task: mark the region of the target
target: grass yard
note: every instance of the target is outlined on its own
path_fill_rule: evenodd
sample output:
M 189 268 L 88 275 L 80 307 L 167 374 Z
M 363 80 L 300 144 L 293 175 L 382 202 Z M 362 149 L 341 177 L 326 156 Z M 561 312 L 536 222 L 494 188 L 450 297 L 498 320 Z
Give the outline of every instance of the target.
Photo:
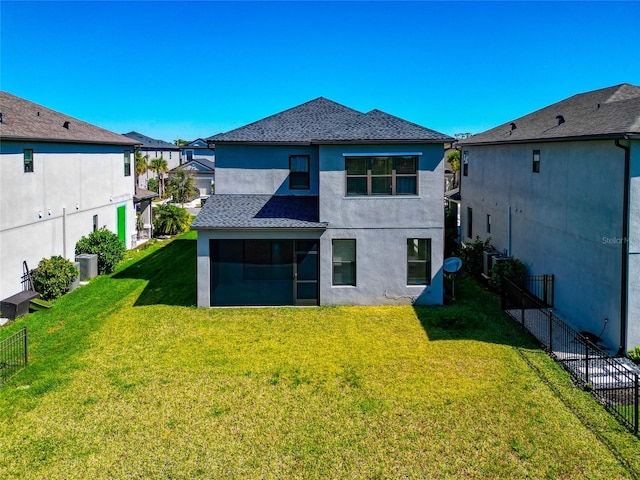
M 393 307 L 350 307 L 231 309 L 195 309 L 195 242 L 193 233 L 131 254 L 115 275 L 100 278 L 55 302 L 53 309 L 33 314 L 0 330 L 2 338 L 27 323 L 30 337 L 30 366 L 0 390 L 0 478 L 58 479 L 147 478 L 564 478 L 639 478 L 640 444 L 586 393 L 574 388 L 565 373 L 500 312 L 498 301 L 469 281 L 459 281 L 457 305 L 431 308 Z

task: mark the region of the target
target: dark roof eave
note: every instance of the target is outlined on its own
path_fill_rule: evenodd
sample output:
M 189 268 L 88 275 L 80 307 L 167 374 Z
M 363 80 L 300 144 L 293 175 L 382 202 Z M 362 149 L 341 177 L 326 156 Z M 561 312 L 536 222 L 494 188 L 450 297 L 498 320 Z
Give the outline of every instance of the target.
M 630 133 L 609 133 L 605 134 L 582 135 L 562 137 L 540 138 L 531 138 L 512 140 L 503 140 L 481 141 L 476 142 L 470 141 L 456 142 L 456 146 L 483 146 L 488 145 L 511 144 L 538 143 L 564 142 L 577 141 L 615 140 L 616 139 L 631 138 L 634 136 L 640 134 Z
M 373 144 L 423 144 L 427 143 L 432 144 L 440 144 L 449 143 L 456 140 L 448 137 L 443 139 L 378 139 L 356 140 L 315 140 L 311 143 L 322 145 L 350 145 Z
M 107 145 L 130 146 L 136 146 L 141 144 L 135 141 L 127 142 L 114 142 L 94 140 L 65 139 L 34 137 L 1 136 L 0 135 L 0 140 L 4 141 L 27 142 L 56 143 L 86 144 L 93 145 Z
M 310 141 L 264 141 L 242 140 L 229 140 L 207 139 L 208 145 L 216 144 L 215 145 L 223 144 L 234 145 L 250 144 L 253 145 L 298 145 L 307 146 L 313 143 Z
M 288 231 L 324 231 L 328 228 L 328 223 L 316 226 L 294 227 L 279 227 L 275 226 L 257 227 L 247 227 L 245 226 L 241 227 L 221 226 L 217 227 L 209 226 L 191 226 L 191 230 L 216 231 L 263 231 L 267 230 Z
M 218 140 L 208 140 L 209 143 L 232 145 L 256 145 L 260 146 L 279 145 L 295 145 L 299 146 L 322 145 L 349 145 L 372 144 L 413 144 L 420 143 L 441 144 L 453 142 L 456 139 L 452 137 L 447 137 L 440 139 L 365 139 L 343 140 L 319 140 L 297 141 L 260 141 L 246 140 L 242 141 L 236 140 L 232 141 Z
M 133 199 L 134 203 L 140 203 L 143 201 L 147 200 L 151 200 L 158 197 L 160 195 L 156 194 L 154 195 L 138 196 L 134 196 Z

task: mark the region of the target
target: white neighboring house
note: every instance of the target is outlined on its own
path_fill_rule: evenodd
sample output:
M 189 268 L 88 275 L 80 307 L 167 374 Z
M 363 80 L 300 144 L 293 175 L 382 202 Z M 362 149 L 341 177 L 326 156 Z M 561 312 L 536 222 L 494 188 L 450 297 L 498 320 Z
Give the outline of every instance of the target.
M 182 163 L 180 148 L 168 142 L 161 140 L 152 138 L 137 132 L 133 131 L 122 135 L 132 139 L 137 142 L 136 150 L 140 151 L 141 155 L 148 157 L 148 167 L 154 159 L 162 157 L 167 163 L 167 170 L 162 177 L 166 179 L 168 172 Z M 138 186 L 144 189 L 148 189 L 148 180 L 152 178 L 159 178 L 157 174 L 148 168 L 147 172 L 141 175 L 138 179 Z
M 133 204 L 134 186 L 134 149 L 136 141 L 44 107 L 5 92 L 0 93 L 0 298 L 6 298 L 22 290 L 23 261 L 27 262 L 29 269 L 35 268 L 41 259 L 57 255 L 73 260 L 75 256 L 75 245 L 80 238 L 103 226 L 116 233 L 127 247 L 136 231 L 136 217 Z
M 491 238 L 495 249 L 521 259 L 531 274 L 555 274 L 555 307 L 560 315 L 579 328 L 600 336 L 606 343 L 622 352 L 640 344 L 640 87 L 628 84 L 616 86 L 579 94 L 459 142 L 462 153 L 461 184 L 463 241 Z
M 205 160 L 209 163 L 205 163 L 205 165 L 215 163 L 215 154 L 214 145 L 210 143 L 207 140 L 199 138 L 183 146 L 182 147 L 181 156 L 182 154 L 181 162 L 182 164 L 187 163 L 193 160 Z
M 188 170 L 193 176 L 196 188 L 199 190 L 201 197 L 207 197 L 213 193 L 213 187 L 215 179 L 215 163 L 203 158 L 191 160 L 171 170 L 170 174 L 179 170 Z

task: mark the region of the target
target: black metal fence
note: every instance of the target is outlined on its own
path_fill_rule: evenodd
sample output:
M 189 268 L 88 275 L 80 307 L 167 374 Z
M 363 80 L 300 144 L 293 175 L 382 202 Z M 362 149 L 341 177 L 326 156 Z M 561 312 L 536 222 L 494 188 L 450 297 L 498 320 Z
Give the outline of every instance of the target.
M 0 342 L 0 387 L 14 375 L 27 365 L 28 361 L 28 346 L 27 327 L 25 327 Z
M 512 318 L 519 323 L 533 335 L 553 358 L 562 364 L 578 385 L 590 391 L 597 400 L 601 403 L 623 424 L 638 435 L 639 429 L 639 420 L 640 386 L 639 379 L 640 369 L 628 359 L 624 357 L 613 357 L 603 348 L 593 342 L 590 336 L 576 330 L 557 317 L 547 306 L 545 302 L 522 286 L 527 283 L 503 278 L 502 289 L 502 308 Z
M 524 289 L 542 302 L 546 307 L 554 307 L 554 286 L 555 278 L 553 274 L 544 274 L 542 275 L 532 275 L 520 276 L 510 279 L 512 283 L 514 283 Z

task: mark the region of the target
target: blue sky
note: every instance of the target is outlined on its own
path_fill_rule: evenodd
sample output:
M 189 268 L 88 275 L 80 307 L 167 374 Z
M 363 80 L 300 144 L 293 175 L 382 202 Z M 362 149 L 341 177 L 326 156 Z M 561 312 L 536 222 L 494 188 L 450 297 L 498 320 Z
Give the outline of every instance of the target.
M 215 2 L 121 2 L 16 2 L 4 0 L 0 3 L 0 89 L 119 133 L 133 130 L 166 141 L 212 136 L 321 96 L 364 112 L 376 108 L 444 133 L 479 132 L 578 93 L 621 83 L 640 84 L 640 2 L 362 2 Z

